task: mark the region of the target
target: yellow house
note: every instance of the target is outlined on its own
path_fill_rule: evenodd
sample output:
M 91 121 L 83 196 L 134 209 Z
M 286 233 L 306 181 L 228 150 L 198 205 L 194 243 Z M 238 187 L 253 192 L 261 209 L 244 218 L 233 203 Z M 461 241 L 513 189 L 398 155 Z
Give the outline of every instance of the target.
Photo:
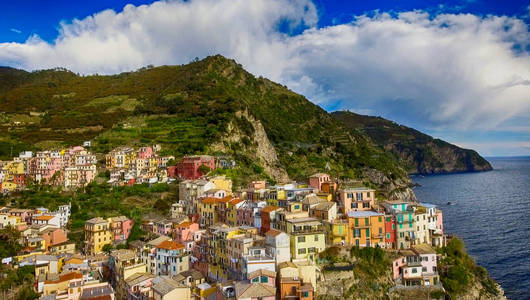
M 38 251 L 41 250 L 45 251 L 47 249 L 46 246 L 46 241 L 41 237 L 33 237 L 27 239 L 27 247 Z
M 237 224 L 237 208 L 241 206 L 243 204 L 243 200 L 242 200 L 238 198 L 235 198 L 226 203 L 226 211 L 227 209 L 226 216 L 226 220 L 228 225 L 231 226 L 236 226 Z
M 320 192 L 319 193 L 315 194 L 319 197 L 327 201 L 332 201 L 333 197 L 334 196 L 330 193 Z
M 86 221 L 85 226 L 85 249 L 87 254 L 92 255 L 102 253 L 104 245 L 113 243 L 112 234 L 110 227 L 110 222 L 100 217 L 98 217 Z
M 326 243 L 328 246 L 339 245 L 346 245 L 350 244 L 348 230 L 349 232 L 349 225 L 348 220 L 341 219 L 337 219 L 332 221 L 323 221 L 324 228 L 326 236 Z
M 67 291 L 69 287 L 70 282 L 76 280 L 82 279 L 83 275 L 80 273 L 74 272 L 73 272 L 66 274 L 62 275 L 56 280 L 47 280 L 44 282 L 43 289 L 43 295 L 46 295 L 57 294 L 60 292 Z
M 216 189 L 220 189 L 225 190 L 230 193 L 232 192 L 232 183 L 231 179 L 227 179 L 226 176 L 217 176 L 208 180 L 214 184 L 215 184 Z
M 348 231 L 350 243 L 351 245 L 365 247 L 374 247 L 378 246 L 384 249 L 385 245 L 384 238 L 385 233 L 384 214 L 373 211 L 350 211 L 348 214 L 349 229 Z
M 314 261 L 319 253 L 325 249 L 325 236 L 321 221 L 315 218 L 303 217 L 305 218 L 298 218 L 286 220 L 286 233 L 290 234 L 291 256 L 293 260 L 304 260 L 308 259 Z
M 228 272 L 226 272 L 229 265 L 229 256 L 228 250 L 227 241 L 235 237 L 244 233 L 239 227 L 232 227 L 220 226 L 215 228 L 212 233 L 213 237 L 209 241 L 209 245 L 210 249 L 214 249 L 214 256 L 211 261 L 212 263 L 209 264 L 208 273 L 215 278 L 227 280 L 228 278 Z
M 55 255 L 62 254 L 74 254 L 75 252 L 75 242 L 67 241 L 62 243 L 51 246 L 50 246 L 49 250 L 51 254 Z
M 221 199 L 217 198 L 209 198 L 211 197 L 200 200 L 198 203 L 198 210 L 200 218 L 200 224 L 199 224 L 202 228 L 206 228 L 215 224 L 219 222 L 219 217 L 218 213 L 219 209 L 219 203 Z
M 16 183 L 7 181 L 3 181 L 5 182 L 2 182 L 2 190 L 10 192 L 17 190 L 18 186 Z

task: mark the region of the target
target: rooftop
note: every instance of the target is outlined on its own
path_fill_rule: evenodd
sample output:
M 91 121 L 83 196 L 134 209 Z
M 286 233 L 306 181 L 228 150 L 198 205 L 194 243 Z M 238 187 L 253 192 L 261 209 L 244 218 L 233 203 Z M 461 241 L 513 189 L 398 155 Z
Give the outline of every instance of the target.
M 236 296 L 238 299 L 247 298 L 271 297 L 276 295 L 276 288 L 265 284 L 257 283 L 252 283 L 250 284 L 241 282 L 237 282 L 235 286 L 236 292 Z
M 366 187 L 354 187 L 352 188 L 346 188 L 342 190 L 345 192 L 363 192 L 370 191 L 374 191 L 376 190 Z
M 419 244 L 417 245 L 413 245 L 411 246 L 414 251 L 420 254 L 436 254 L 436 252 L 430 245 L 426 244 Z
M 178 243 L 174 241 L 171 241 L 167 240 L 162 242 L 156 247 L 158 248 L 168 250 L 175 250 L 184 249 L 184 245 Z
M 166 276 L 159 276 L 153 279 L 153 287 L 152 287 L 154 291 L 161 295 L 165 295 L 174 290 L 178 288 L 185 288 L 185 286 L 184 286 L 178 282 Z
M 254 277 L 263 275 L 271 277 L 276 277 L 276 272 L 271 271 L 264 269 L 261 269 L 254 271 L 248 274 L 248 278 L 254 278 Z
M 293 224 L 306 223 L 313 223 L 318 224 L 320 225 L 321 223 L 319 219 L 310 217 L 303 217 L 301 218 L 297 218 L 286 220 L 286 222 L 293 223 Z
M 108 221 L 100 217 L 95 217 L 97 218 L 93 218 L 86 221 L 86 223 L 91 224 L 96 224 L 107 223 Z
M 384 214 L 382 213 L 377 212 L 373 211 L 351 211 L 349 212 L 348 213 L 348 217 L 353 218 L 364 218 L 374 216 L 384 216 Z

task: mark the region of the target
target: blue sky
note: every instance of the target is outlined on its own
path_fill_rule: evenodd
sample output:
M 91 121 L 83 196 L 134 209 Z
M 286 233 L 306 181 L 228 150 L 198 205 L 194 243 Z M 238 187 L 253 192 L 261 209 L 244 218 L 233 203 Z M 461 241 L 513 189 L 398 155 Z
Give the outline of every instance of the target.
M 405 1 L 241 0 L 203 0 L 156 2 L 150 1 L 57 1 L 4 1 L 0 5 L 3 16 L 0 20 L 0 64 L 31 70 L 62 66 L 82 74 L 102 73 L 109 74 L 136 69 L 144 65 L 180 64 L 188 62 L 193 58 L 219 53 L 235 59 L 251 72 L 282 83 L 328 110 L 348 109 L 361 113 L 382 116 L 462 146 L 477 149 L 482 155 L 530 155 L 530 64 L 529 3 L 522 1 Z

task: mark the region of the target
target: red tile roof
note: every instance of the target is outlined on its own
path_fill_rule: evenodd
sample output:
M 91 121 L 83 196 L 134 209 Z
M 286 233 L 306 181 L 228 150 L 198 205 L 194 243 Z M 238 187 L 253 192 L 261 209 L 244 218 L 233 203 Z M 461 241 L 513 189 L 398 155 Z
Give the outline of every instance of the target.
M 184 249 L 184 245 L 178 243 L 174 241 L 164 241 L 158 245 L 157 248 L 169 250 L 175 250 Z
M 83 276 L 81 273 L 73 272 L 70 273 L 61 276 L 60 275 L 58 280 L 49 280 L 45 281 L 45 284 L 51 284 L 58 283 L 75 279 L 82 279 L 83 277 Z
M 276 210 L 280 208 L 281 207 L 273 206 L 266 206 L 260 211 L 265 212 L 271 212 Z

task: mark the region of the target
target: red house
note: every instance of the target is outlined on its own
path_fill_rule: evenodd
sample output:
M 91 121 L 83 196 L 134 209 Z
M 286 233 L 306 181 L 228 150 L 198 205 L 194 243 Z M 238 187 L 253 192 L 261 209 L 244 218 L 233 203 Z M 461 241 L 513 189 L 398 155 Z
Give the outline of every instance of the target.
M 275 213 L 280 210 L 281 210 L 281 208 L 276 206 L 265 206 L 265 207 L 261 209 L 261 229 L 260 227 L 261 233 L 263 233 L 268 232 L 271 228 L 271 223 L 274 219 L 275 217 Z
M 175 169 L 168 170 L 169 175 L 175 177 L 179 177 L 185 179 L 197 179 L 204 174 L 199 171 L 199 167 L 203 165 L 207 166 L 211 169 L 215 169 L 215 159 L 213 156 L 205 155 L 198 156 L 186 156 L 177 164 Z
M 385 218 L 385 241 L 387 248 L 394 248 L 396 241 L 396 224 L 395 217 L 392 215 L 386 215 Z

